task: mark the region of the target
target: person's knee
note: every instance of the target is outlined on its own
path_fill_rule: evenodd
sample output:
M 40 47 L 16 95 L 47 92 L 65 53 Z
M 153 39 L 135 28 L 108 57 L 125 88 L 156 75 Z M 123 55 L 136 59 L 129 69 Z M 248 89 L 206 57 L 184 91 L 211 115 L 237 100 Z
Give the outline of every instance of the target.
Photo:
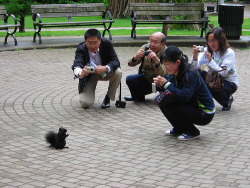
M 116 79 L 121 79 L 122 75 L 122 72 L 120 68 L 117 68 L 113 75 L 115 78 Z
M 133 76 L 131 75 L 129 76 L 127 76 L 126 79 L 126 84 L 129 85 L 133 82 Z

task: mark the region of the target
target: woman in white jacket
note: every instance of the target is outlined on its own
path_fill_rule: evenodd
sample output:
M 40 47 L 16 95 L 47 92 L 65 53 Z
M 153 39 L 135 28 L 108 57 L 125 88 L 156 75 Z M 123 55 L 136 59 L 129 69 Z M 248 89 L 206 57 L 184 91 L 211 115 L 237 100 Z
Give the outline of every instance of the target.
M 210 89 L 211 94 L 216 101 L 223 106 L 222 110 L 230 110 L 233 99 L 232 94 L 237 90 L 238 86 L 238 78 L 236 69 L 235 64 L 235 53 L 227 42 L 225 34 L 222 28 L 214 28 L 209 31 L 206 36 L 206 40 L 207 46 L 203 53 L 198 53 L 201 51 L 194 44 L 193 49 L 193 56 L 191 61 L 193 65 L 196 69 L 201 69 L 204 63 L 210 69 L 217 71 L 221 71 L 218 73 L 222 76 L 224 84 L 224 88 L 219 91 L 215 91 Z M 204 79 L 206 71 L 200 70 L 201 74 Z M 221 70 L 225 65 L 226 69 L 222 71 Z

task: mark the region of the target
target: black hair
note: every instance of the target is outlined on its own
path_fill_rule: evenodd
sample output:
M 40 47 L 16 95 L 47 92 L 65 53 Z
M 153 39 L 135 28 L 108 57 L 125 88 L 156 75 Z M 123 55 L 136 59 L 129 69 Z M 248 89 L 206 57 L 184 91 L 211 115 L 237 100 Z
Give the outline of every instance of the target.
M 213 53 L 212 49 L 209 47 L 208 43 L 208 39 L 209 35 L 213 33 L 214 34 L 214 38 L 218 40 L 219 42 L 219 50 L 222 56 L 225 53 L 228 48 L 230 48 L 230 46 L 227 41 L 226 36 L 223 29 L 220 27 L 216 27 L 218 28 L 214 28 L 210 29 L 206 35 L 206 39 L 208 50 L 211 54 Z
M 89 29 L 85 32 L 84 39 L 85 37 L 85 42 L 87 38 L 90 37 L 97 37 L 100 41 L 101 37 L 101 33 L 96 29 Z
M 190 66 L 192 65 L 188 63 L 188 56 L 183 54 L 183 53 L 178 47 L 174 46 L 168 46 L 166 50 L 163 53 L 161 57 L 161 61 L 169 61 L 171 63 L 176 63 L 177 60 L 180 60 L 180 64 L 178 68 L 178 74 L 177 79 L 179 79 L 183 78 L 187 71 L 190 70 L 194 70 L 193 66 Z

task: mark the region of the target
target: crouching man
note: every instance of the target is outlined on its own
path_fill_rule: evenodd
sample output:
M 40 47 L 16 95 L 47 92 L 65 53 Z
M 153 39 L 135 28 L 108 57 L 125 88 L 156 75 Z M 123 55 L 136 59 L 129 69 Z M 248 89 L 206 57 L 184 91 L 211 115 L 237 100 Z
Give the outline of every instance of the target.
M 76 78 L 79 78 L 79 86 L 78 86 L 80 102 L 83 108 L 89 108 L 95 101 L 95 91 L 98 80 L 105 81 L 109 81 L 108 91 L 105 97 L 101 106 L 103 108 L 110 108 L 110 98 L 113 102 L 116 96 L 116 92 L 121 80 L 121 74 L 120 63 L 118 59 L 117 55 L 111 43 L 108 39 L 101 37 L 101 33 L 96 29 L 88 29 L 84 35 L 85 41 L 80 43 L 75 53 L 75 59 L 72 68 L 74 72 Z

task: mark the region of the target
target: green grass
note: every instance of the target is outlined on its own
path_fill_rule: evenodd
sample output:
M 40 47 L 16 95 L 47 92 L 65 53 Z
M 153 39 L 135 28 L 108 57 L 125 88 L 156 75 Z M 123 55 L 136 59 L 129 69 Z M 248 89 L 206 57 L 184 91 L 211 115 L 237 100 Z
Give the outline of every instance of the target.
M 115 19 L 115 21 L 112 25 L 111 29 L 111 33 L 113 36 L 118 35 L 130 35 L 131 31 L 131 23 L 130 18 L 126 18 L 128 19 Z M 42 29 L 41 34 L 43 36 L 83 36 L 85 32 L 83 29 L 83 31 L 79 30 L 75 31 L 43 31 Z M 156 31 L 161 31 L 161 29 L 146 29 L 146 27 L 161 27 L 161 25 L 156 24 L 152 24 L 150 25 L 138 25 L 138 27 L 145 27 L 145 29 L 137 29 L 136 32 L 137 35 L 148 35 Z M 168 30 L 168 35 L 195 35 L 199 36 L 200 35 L 200 31 L 190 30 L 170 30 L 169 32 Z M 43 18 L 42 20 L 44 23 L 49 22 L 67 22 L 67 18 Z M 25 29 L 33 29 L 33 22 L 31 16 L 26 16 L 25 19 Z M 100 17 L 76 17 L 71 19 L 74 21 L 86 21 L 90 19 L 95 20 L 100 20 Z M 23 33 L 16 32 L 15 36 L 20 37 L 26 37 L 33 36 L 34 32 L 35 31 L 25 31 L 27 32 Z M 210 22 L 209 23 L 214 25 L 215 27 L 219 27 L 218 18 L 218 16 L 210 16 L 209 18 Z M 248 29 L 250 30 L 250 18 L 245 18 L 242 27 L 244 29 Z M 130 29 L 126 29 L 112 30 L 112 28 L 120 28 L 122 27 L 126 27 Z M 250 31 L 244 31 L 243 32 L 243 36 L 246 35 L 250 35 Z M 6 34 L 6 32 L 0 32 L 0 37 L 4 37 Z M 100 28 L 100 32 L 101 31 L 103 30 L 103 26 L 92 26 L 93 27 Z M 0 19 L 0 25 L 4 24 L 2 19 L 1 21 Z M 81 27 L 83 28 L 89 28 L 90 26 L 84 26 L 86 27 Z M 10 19 L 10 24 L 12 20 Z M 106 36 L 108 35 L 106 32 Z

